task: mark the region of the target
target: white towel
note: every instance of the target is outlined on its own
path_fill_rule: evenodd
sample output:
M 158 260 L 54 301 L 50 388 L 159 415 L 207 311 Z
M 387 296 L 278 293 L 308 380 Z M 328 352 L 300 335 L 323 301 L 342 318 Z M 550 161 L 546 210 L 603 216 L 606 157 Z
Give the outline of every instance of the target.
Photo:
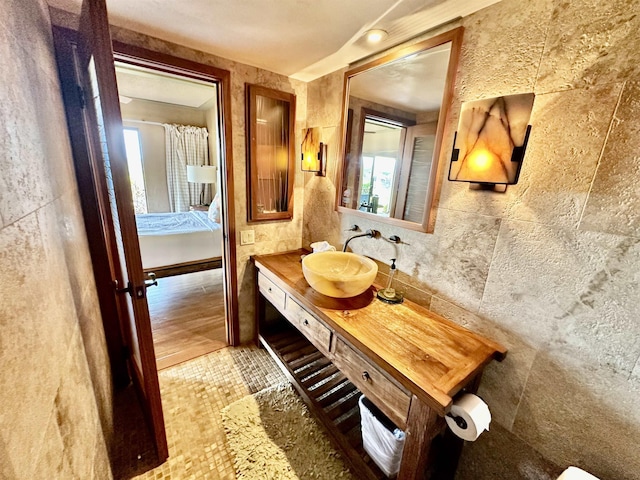
M 319 252 L 330 251 L 336 251 L 336 248 L 328 243 L 327 241 L 322 241 L 320 242 L 315 242 L 310 245 L 313 250 L 313 253 Z

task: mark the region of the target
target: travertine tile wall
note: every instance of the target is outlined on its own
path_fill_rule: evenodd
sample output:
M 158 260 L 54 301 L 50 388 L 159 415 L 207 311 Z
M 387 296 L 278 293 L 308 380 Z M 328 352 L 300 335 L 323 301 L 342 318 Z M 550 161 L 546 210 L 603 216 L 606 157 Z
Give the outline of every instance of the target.
M 459 21 L 466 28 L 452 112 L 447 121 L 441 164 L 445 178 L 461 101 L 533 91 L 536 95 L 532 121 L 533 128 L 520 181 L 503 195 L 468 190 L 467 185 L 443 181 L 433 236 L 405 230 L 333 212 L 337 149 L 330 150 L 331 161 L 327 178 L 305 177 L 303 246 L 322 239 L 341 245 L 348 225 L 380 229 L 386 236 L 397 234 L 412 245 L 399 247 L 398 266 L 409 295 L 436 312 L 504 343 L 511 350 L 505 362 L 488 366 L 480 392 L 492 409 L 495 427 L 463 451 L 458 479 L 555 478 L 566 465 L 577 465 L 604 479 L 640 479 L 640 458 L 637 441 L 640 436 L 640 250 L 640 104 L 637 78 L 640 71 L 640 0 L 610 2 L 545 0 L 526 2 L 505 0 Z M 323 126 L 329 146 L 337 145 L 341 108 L 343 70 L 308 84 L 308 123 Z M 360 239 L 349 245 L 387 264 L 395 252 L 390 244 Z
M 112 432 L 111 387 L 107 352 L 76 184 L 53 48 L 48 9 L 45 0 L 24 2 L 4 2 L 0 11 L 0 67 L 3 77 L 0 89 L 0 260 L 0 479 L 111 478 L 107 447 Z

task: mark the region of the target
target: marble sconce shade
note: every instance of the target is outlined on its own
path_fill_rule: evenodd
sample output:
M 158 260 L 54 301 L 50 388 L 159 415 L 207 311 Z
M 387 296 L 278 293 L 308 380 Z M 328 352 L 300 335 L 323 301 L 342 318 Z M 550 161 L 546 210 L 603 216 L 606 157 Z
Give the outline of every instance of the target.
M 498 185 L 506 186 L 517 182 L 531 127 L 529 123 L 535 95 L 531 93 L 485 99 L 463 103 L 457 132 L 456 132 L 448 180 L 469 182 L 491 187 Z
M 314 172 L 319 176 L 325 176 L 326 162 L 326 155 L 327 145 L 322 143 L 320 140 L 321 136 L 321 129 L 318 127 L 313 128 L 303 129 L 302 135 L 303 139 L 301 147 L 301 157 L 302 163 L 301 167 L 302 171 L 310 172 Z

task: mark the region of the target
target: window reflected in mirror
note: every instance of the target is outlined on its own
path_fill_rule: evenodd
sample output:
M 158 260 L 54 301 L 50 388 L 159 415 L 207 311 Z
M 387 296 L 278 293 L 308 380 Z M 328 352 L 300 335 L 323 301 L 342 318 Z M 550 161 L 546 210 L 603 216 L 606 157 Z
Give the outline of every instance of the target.
M 344 147 L 340 186 L 337 200 L 338 210 L 368 216 L 374 215 L 380 220 L 422 231 L 428 231 L 439 165 L 440 148 L 446 116 L 451 99 L 462 34 L 462 27 L 404 48 L 386 56 L 355 68 L 345 73 L 345 85 L 343 125 Z
M 294 154 L 295 95 L 255 85 L 247 85 L 248 122 L 248 217 L 249 221 L 288 219 L 292 218 L 293 208 Z
M 397 164 L 397 159 L 402 147 L 402 142 L 406 134 L 406 128 L 373 116 L 365 115 L 362 148 L 362 171 L 358 179 L 361 183 L 360 196 L 357 203 L 357 207 L 372 213 L 385 216 L 393 216 L 395 208 L 396 197 L 393 190 L 396 183 L 396 177 L 400 170 Z

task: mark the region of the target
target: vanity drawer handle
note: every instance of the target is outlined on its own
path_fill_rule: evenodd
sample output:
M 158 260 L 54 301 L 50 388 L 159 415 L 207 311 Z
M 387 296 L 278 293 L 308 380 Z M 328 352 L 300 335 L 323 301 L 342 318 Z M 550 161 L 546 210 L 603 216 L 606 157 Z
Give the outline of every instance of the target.
M 371 378 L 369 373 L 366 371 L 365 370 L 362 374 L 362 377 L 364 381 L 370 381 Z
M 272 288 L 270 286 L 268 289 L 269 294 L 270 293 L 272 292 Z
M 308 319 L 304 319 L 303 324 L 303 325 L 308 326 L 309 324 L 309 323 Z

